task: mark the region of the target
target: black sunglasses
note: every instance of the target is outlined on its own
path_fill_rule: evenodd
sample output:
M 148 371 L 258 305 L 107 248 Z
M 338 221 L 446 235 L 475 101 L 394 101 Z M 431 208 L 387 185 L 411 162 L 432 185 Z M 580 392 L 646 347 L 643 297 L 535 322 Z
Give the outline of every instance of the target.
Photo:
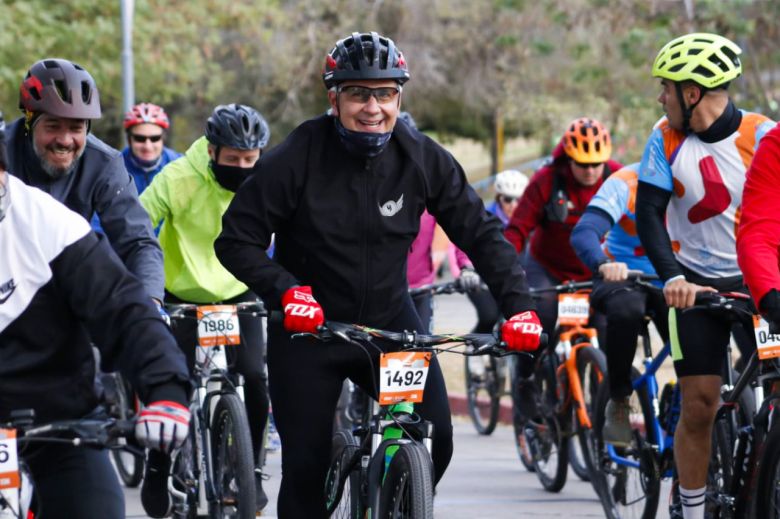
M 367 103 L 372 96 L 381 104 L 388 103 L 394 100 L 400 92 L 400 87 L 389 87 L 371 88 L 355 85 L 349 85 L 338 88 L 338 93 L 344 93 L 350 101 L 358 103 Z
M 597 168 L 603 164 L 604 163 L 583 163 L 575 161 L 574 163 L 579 167 L 583 169 L 593 168 Z
M 154 143 L 159 142 L 163 138 L 163 134 L 149 136 L 147 135 L 131 134 L 130 136 L 132 140 L 136 143 L 143 143 L 148 140 Z
M 513 203 L 516 199 L 516 197 L 513 197 L 504 195 L 500 195 L 500 200 L 504 203 L 508 204 Z

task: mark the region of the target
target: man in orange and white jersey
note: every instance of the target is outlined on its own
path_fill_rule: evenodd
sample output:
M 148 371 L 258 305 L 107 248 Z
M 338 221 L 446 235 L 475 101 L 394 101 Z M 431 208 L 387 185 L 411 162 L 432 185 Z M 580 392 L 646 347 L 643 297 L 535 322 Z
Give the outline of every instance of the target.
M 661 49 L 653 65 L 653 76 L 661 79 L 662 91 L 658 98 L 666 113 L 653 130 L 645 149 L 641 164 L 636 206 L 638 233 L 647 254 L 664 283 L 664 295 L 670 308 L 669 323 L 674 365 L 682 388 L 682 414 L 675 436 L 674 449 L 684 519 L 701 519 L 704 515 L 705 487 L 713 422 L 719 401 L 722 370 L 731 329 L 728 322 L 703 310 L 681 311 L 694 305 L 696 293 L 702 291 L 746 291 L 737 261 L 735 238 L 741 210 L 742 189 L 746 172 L 760 139 L 774 124 L 765 116 L 738 110 L 730 99 L 727 89 L 729 83 L 741 74 L 740 48 L 728 39 L 714 34 L 694 33 L 674 39 Z

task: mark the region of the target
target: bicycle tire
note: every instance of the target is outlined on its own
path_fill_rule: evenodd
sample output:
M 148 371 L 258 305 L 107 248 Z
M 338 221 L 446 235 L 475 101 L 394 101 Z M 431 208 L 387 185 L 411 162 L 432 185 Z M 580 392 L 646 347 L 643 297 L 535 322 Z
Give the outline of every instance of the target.
M 606 407 L 610 397 L 608 382 L 605 378 L 599 388 L 596 404 L 595 427 L 599 467 L 592 474 L 594 488 L 600 499 L 606 515 L 610 519 L 623 519 L 635 517 L 646 519 L 655 519 L 659 503 L 661 476 L 660 469 L 652 448 L 648 444 L 657 444 L 654 431 L 634 421 L 632 425 L 634 439 L 629 447 L 621 450 L 622 456 L 639 464 L 639 468 L 619 465 L 611 460 L 601 433 L 604 427 Z M 652 423 L 654 412 L 645 385 L 631 394 L 632 409 L 638 404 L 644 424 Z M 632 379 L 638 378 L 639 372 L 632 367 Z M 629 492 L 634 488 L 637 492 Z
M 254 518 L 256 513 L 256 498 L 254 464 L 251 437 L 244 403 L 235 393 L 220 394 L 211 423 L 212 479 L 216 493 L 215 501 L 209 504 L 211 515 L 215 517 L 234 517 L 240 519 Z
M 771 428 L 764 441 L 756 488 L 756 512 L 755 517 L 768 518 L 780 518 L 780 423 L 776 422 Z
M 198 461 L 200 457 L 197 451 L 197 442 L 195 436 L 200 431 L 198 414 L 191 405 L 191 421 L 187 440 L 178 450 L 172 461 L 171 483 L 176 489 L 186 493 L 186 503 L 181 503 L 174 499 L 172 514 L 173 519 L 197 519 L 198 495 Z
M 565 486 L 568 469 L 568 438 L 565 434 L 561 423 L 558 409 L 558 381 L 556 376 L 557 360 L 555 353 L 545 349 L 540 356 L 534 372 L 534 382 L 536 389 L 537 406 L 540 415 L 537 419 L 529 420 L 524 431 L 531 451 L 536 475 L 545 490 L 552 492 L 558 492 Z
M 526 425 L 513 418 L 513 423 L 516 449 L 521 463 L 528 472 L 535 472 L 535 468 L 531 451 L 524 430 Z
M 583 481 L 591 481 L 591 476 L 598 467 L 598 448 L 596 444 L 594 427 L 598 392 L 605 379 L 607 371 L 606 356 L 602 351 L 594 347 L 582 347 L 577 350 L 577 367 L 586 411 L 591 422 L 591 429 L 586 429 L 581 427 L 576 419 L 576 409 L 573 413 L 573 421 L 577 435 L 577 441 L 582 457 L 582 462 L 586 478 L 577 473 Z M 570 450 L 570 459 L 574 458 Z
M 359 446 L 355 437 L 348 430 L 340 430 L 334 433 L 331 450 L 331 459 L 326 478 L 325 489 L 327 511 L 331 518 L 340 519 L 357 519 L 362 517 L 362 511 L 360 495 L 361 482 L 360 469 L 354 454 L 359 451 Z
M 465 373 L 468 411 L 477 432 L 482 435 L 490 435 L 494 431 L 498 421 L 500 398 L 503 388 L 499 387 L 499 379 L 496 360 L 493 356 L 465 356 Z M 480 373 L 472 369 L 472 364 L 478 362 L 484 363 L 484 371 Z
M 400 444 L 398 449 L 394 454 L 386 471 L 380 494 L 378 517 L 386 519 L 433 519 L 433 479 L 431 458 L 426 448 L 421 444 L 409 441 Z
M 752 499 L 746 495 L 736 496 L 736 509 L 731 508 L 721 509 L 724 500 L 718 498 L 720 493 L 726 494 L 726 490 L 736 488 L 733 481 L 734 473 L 734 449 L 737 439 L 737 432 L 733 427 L 728 413 L 715 420 L 713 427 L 712 444 L 707 476 L 705 512 L 708 516 L 722 518 L 731 516 L 742 517 L 754 517 L 746 511 L 752 506 L 756 506 L 757 499 Z M 738 396 L 736 409 L 737 427 L 742 427 L 751 424 L 755 413 L 755 402 L 751 391 L 745 390 Z M 751 485 L 746 482 L 739 491 L 749 494 Z M 771 517 L 769 516 L 755 515 L 755 517 Z M 765 460 L 762 456 L 761 460 L 762 466 Z M 736 372 L 732 375 L 736 381 Z
M 114 464 L 121 481 L 127 488 L 135 488 L 140 484 L 143 477 L 145 461 L 143 457 L 123 450 L 112 450 L 111 453 Z M 131 387 L 120 373 L 113 373 L 114 377 L 118 401 L 117 403 L 118 419 L 123 420 L 130 420 L 134 418 L 136 414 L 134 406 L 135 400 L 135 394 Z

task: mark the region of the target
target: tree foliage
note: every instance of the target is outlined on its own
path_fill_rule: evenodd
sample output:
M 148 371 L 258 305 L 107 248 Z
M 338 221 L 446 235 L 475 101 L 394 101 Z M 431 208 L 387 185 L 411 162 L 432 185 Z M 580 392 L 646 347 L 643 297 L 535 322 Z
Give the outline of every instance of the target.
M 501 117 L 509 134 L 538 137 L 549 148 L 569 120 L 584 115 L 599 118 L 613 130 L 620 159 L 636 160 L 651 125 L 662 113 L 655 100 L 659 86 L 648 72 L 657 50 L 672 37 L 694 30 L 716 32 L 735 40 L 743 49 L 744 77 L 735 82 L 732 93 L 740 106 L 777 117 L 780 94 L 780 2 L 753 0 L 456 0 L 258 0 L 250 3 L 231 0 L 136 0 L 133 33 L 136 99 L 163 104 L 173 118 L 173 145 L 182 150 L 203 131 L 205 119 L 216 104 L 239 102 L 255 106 L 269 119 L 276 143 L 296 124 L 328 108 L 320 76 L 324 55 L 338 39 L 356 31 L 376 30 L 392 37 L 407 56 L 412 76 L 404 91 L 404 104 L 421 126 L 443 136 L 467 136 L 490 142 L 496 117 Z M 9 119 L 16 111 L 18 84 L 31 63 L 44 57 L 64 57 L 78 62 L 93 74 L 100 89 L 105 116 L 93 129 L 111 144 L 119 145 L 121 117 L 121 26 L 118 0 L 0 0 L 0 105 Z

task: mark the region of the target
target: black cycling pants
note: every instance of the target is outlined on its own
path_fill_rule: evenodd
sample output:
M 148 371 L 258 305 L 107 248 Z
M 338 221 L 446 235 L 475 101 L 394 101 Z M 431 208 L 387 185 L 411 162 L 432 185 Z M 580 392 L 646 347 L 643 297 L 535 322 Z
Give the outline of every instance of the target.
M 477 313 L 477 323 L 471 333 L 492 333 L 494 326 L 501 317 L 498 305 L 489 290 L 477 290 L 466 293 L 475 308 Z
M 412 298 L 414 303 L 415 309 L 420 319 L 424 333 L 432 333 L 433 327 L 433 295 L 429 292 L 424 294 L 417 295 Z
M 244 387 L 245 403 L 252 440 L 255 463 L 257 463 L 268 415 L 269 405 L 267 382 L 264 368 L 265 342 L 261 317 L 238 314 L 241 337 L 241 344 L 227 349 L 229 367 L 244 376 Z M 189 369 L 193 370 L 197 340 L 197 320 L 184 318 L 175 320 L 172 324 L 172 330 L 179 346 L 186 356 Z M 253 293 L 247 292 L 234 298 L 224 301 L 218 304 L 234 304 L 240 302 L 253 302 L 258 299 Z M 186 303 L 167 293 L 165 302 L 174 303 Z
M 664 341 L 668 341 L 668 313 L 663 294 L 659 291 L 646 291 L 635 287 L 632 282 L 606 282 L 595 279 L 591 299 L 592 306 L 606 316 L 607 325 L 606 336 L 606 349 L 610 396 L 614 399 L 629 397 L 632 392 L 631 368 L 639 335 L 646 315 L 651 315 L 658 331 Z
M 34 449 L 32 453 L 25 453 L 22 457 L 29 467 L 34 481 L 35 497 L 38 512 L 35 517 L 41 519 L 104 518 L 109 519 L 121 519 L 125 517 L 125 505 L 124 494 L 110 460 L 108 451 L 59 445 L 44 445 Z
M 335 410 L 344 379 L 348 377 L 359 386 L 373 396 L 377 396 L 378 350 L 368 347 L 368 352 L 354 345 L 337 342 L 321 342 L 311 338 L 292 338 L 279 323 L 270 322 L 269 327 L 269 346 L 268 359 L 270 388 L 275 421 L 282 443 L 282 478 L 278 504 L 278 514 L 281 519 L 315 519 L 327 517 L 325 507 L 324 484 L 329 463 Z M 443 376 L 437 360 L 433 356 L 430 367 L 422 404 L 415 404 L 415 412 L 434 424 L 433 462 L 436 482 L 441 478 L 452 456 L 452 427 L 447 394 Z M 376 327 L 395 331 L 420 330 L 421 326 L 410 297 L 399 315 L 389 323 Z
M 723 317 L 701 309 L 694 309 L 687 311 L 673 310 L 674 314 L 670 313 L 670 337 L 675 370 L 678 377 L 704 375 L 722 375 L 725 369 L 726 349 L 732 333 L 732 323 Z M 743 355 L 749 356 L 755 349 L 755 340 L 752 334 L 752 321 L 748 317 L 743 322 L 735 324 L 745 329 L 744 339 L 751 344 L 744 349 Z M 748 301 L 737 301 L 733 305 L 752 309 L 752 304 Z

